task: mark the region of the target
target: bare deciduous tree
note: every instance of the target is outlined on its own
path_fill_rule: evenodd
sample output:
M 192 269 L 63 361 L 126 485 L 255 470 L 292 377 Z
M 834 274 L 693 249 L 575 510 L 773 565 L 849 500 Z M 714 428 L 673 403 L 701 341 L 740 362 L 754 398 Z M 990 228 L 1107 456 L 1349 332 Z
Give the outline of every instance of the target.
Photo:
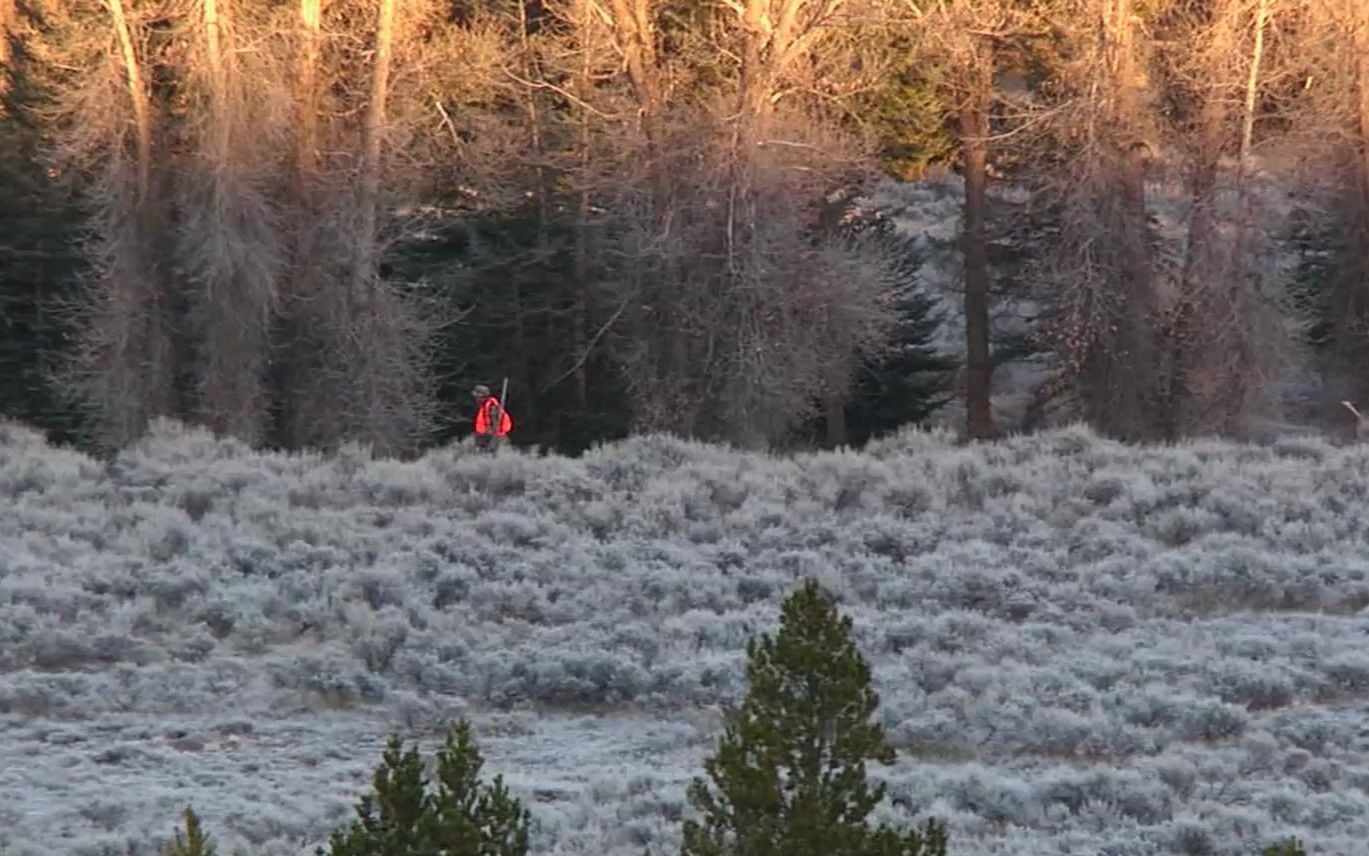
M 291 118 L 293 130 L 288 189 L 281 207 L 289 213 L 290 254 L 287 269 L 283 272 L 272 329 L 272 347 L 266 381 L 271 395 L 269 438 L 275 447 L 297 448 L 311 441 L 309 413 L 315 426 L 327 406 L 307 377 L 319 369 L 317 339 L 309 319 L 320 317 L 321 273 L 316 255 L 322 245 L 320 237 L 320 100 L 322 52 L 322 25 L 321 0 L 300 0 L 292 28 Z
M 890 264 L 876 249 L 852 246 L 818 228 L 824 199 L 860 175 L 866 154 L 812 107 L 826 71 L 818 59 L 826 47 L 841 57 L 835 35 L 845 0 L 748 0 L 729 4 L 712 29 L 695 34 L 702 46 L 668 60 L 660 55 L 654 33 L 655 9 L 648 0 L 615 2 L 610 23 L 631 79 L 647 163 L 619 171 L 644 178 L 646 186 L 627 181 L 603 194 L 614 221 L 607 303 L 621 308 L 611 341 L 630 388 L 639 426 L 763 445 L 779 438 L 820 401 L 839 407 L 861 354 L 879 348 L 889 324 Z M 726 83 L 664 98 L 663 80 L 691 74 L 681 56 L 696 60 L 711 53 L 712 77 Z
M 1350 133 L 1347 155 L 1346 182 L 1342 191 L 1343 209 L 1347 213 L 1349 238 L 1339 268 L 1334 297 L 1340 327 L 1338 336 L 1342 350 L 1361 367 L 1355 374 L 1361 391 L 1369 392 L 1369 373 L 1361 368 L 1369 354 L 1369 251 L 1369 7 L 1354 0 L 1346 0 L 1327 17 L 1341 24 L 1352 49 L 1348 52 L 1349 74 L 1335 76 L 1342 80 L 1349 76 L 1349 109 L 1345 111 Z
M 1191 196 L 1190 227 L 1174 316 L 1182 322 L 1169 328 L 1173 348 L 1171 412 L 1176 430 L 1243 435 L 1261 422 L 1281 419 L 1283 375 L 1294 356 L 1280 284 L 1271 275 L 1274 236 L 1280 226 L 1252 191 L 1251 153 L 1270 0 L 1232 1 L 1216 6 L 1209 21 L 1194 32 L 1201 44 L 1191 54 L 1202 119 Z M 1223 155 L 1235 151 L 1235 168 L 1223 170 Z
M 327 342 L 321 380 L 334 397 L 327 410 L 317 414 L 312 428 L 316 436 L 329 425 L 335 430 L 332 436 L 321 435 L 325 446 L 341 440 L 366 441 L 377 451 L 390 454 L 414 451 L 432 428 L 432 381 L 427 371 L 433 319 L 380 279 L 383 174 L 390 121 L 389 107 L 397 12 L 396 0 L 377 0 L 374 9 L 374 27 L 355 193 L 334 184 L 330 191 L 335 203 L 348 206 L 348 214 L 336 218 L 344 244 L 334 248 L 345 253 L 347 267 L 341 292 L 324 296 L 322 324 Z
M 1147 167 L 1155 151 L 1154 108 L 1143 38 L 1138 37 L 1139 19 L 1131 0 L 1070 0 L 1059 6 L 1057 22 L 1080 22 L 1069 29 L 1059 85 L 1067 95 L 1045 127 L 1051 128 L 1052 152 L 1042 152 L 1036 202 L 1059 227 L 1042 245 L 1034 275 L 1056 312 L 1047 333 L 1077 391 L 1086 419 L 1108 433 L 1133 440 L 1156 436 L 1158 429 L 1155 405 L 1158 393 L 1155 274 L 1146 197 Z
M 165 230 L 160 197 L 166 182 L 161 171 L 154 172 L 154 108 L 147 78 L 141 30 L 123 0 L 106 0 L 106 30 L 116 48 L 107 53 L 85 19 L 52 15 L 59 28 L 50 52 L 66 51 L 78 61 L 54 118 L 62 130 L 58 161 L 67 169 L 92 174 L 93 229 L 88 247 L 91 263 L 90 301 L 77 309 L 78 343 L 56 379 L 92 417 L 93 442 L 111 448 L 138 437 L 153 417 L 179 415 L 181 407 L 176 382 L 176 318 L 159 255 Z
M 1252 152 L 1264 148 L 1265 171 L 1294 190 L 1299 219 L 1311 228 L 1305 235 L 1323 243 L 1328 258 L 1316 282 L 1303 282 L 1305 304 L 1271 307 L 1284 313 L 1284 327 L 1326 323 L 1328 348 L 1304 361 L 1319 372 L 1322 386 L 1318 416 L 1336 418 L 1341 397 L 1362 395 L 1369 387 L 1363 364 L 1369 355 L 1369 258 L 1369 166 L 1364 151 L 1369 129 L 1369 81 L 1364 57 L 1369 48 L 1369 10 L 1352 0 L 1267 1 L 1248 0 L 1243 12 L 1251 32 L 1244 60 L 1244 119 L 1242 129 L 1242 157 L 1236 165 L 1240 192 L 1245 193 L 1258 177 Z M 1266 245 L 1285 236 L 1280 218 L 1246 219 L 1255 226 L 1240 232 L 1240 239 Z M 1257 341 L 1254 346 L 1263 363 L 1268 363 L 1270 341 Z M 1266 281 L 1276 276 L 1271 267 L 1255 268 Z M 1250 144 L 1246 145 L 1246 127 L 1253 127 Z M 1279 352 L 1281 340 L 1274 338 L 1272 352 Z M 1262 135 L 1257 129 L 1273 126 Z
M 410 182 L 421 166 L 390 170 L 396 152 L 424 156 L 412 133 L 416 103 L 431 106 L 424 61 L 409 62 L 441 7 L 435 2 L 392 3 L 343 0 L 328 5 L 334 26 L 354 29 L 329 40 L 320 0 L 301 0 L 282 40 L 279 7 L 200 0 L 193 16 L 164 16 L 152 4 L 107 0 L 104 40 L 92 36 L 87 9 L 54 3 L 50 16 L 64 25 L 42 59 L 64 77 L 58 112 L 72 174 L 99 174 L 100 181 L 87 187 L 99 208 L 91 249 L 96 272 L 81 319 L 82 338 L 65 376 L 93 412 L 101 440 L 116 446 L 136 437 L 153 415 L 196 420 L 254 443 L 266 439 L 291 447 L 363 440 L 388 453 L 410 450 L 424 437 L 433 415 L 427 347 L 439 318 L 380 280 L 380 260 L 395 222 L 384 191 L 389 181 Z M 390 50 L 404 53 L 404 62 L 390 63 Z
M 233 0 L 202 0 L 199 26 L 188 40 L 188 89 L 203 105 L 203 112 L 190 117 L 192 144 L 177 187 L 177 258 L 192 293 L 199 354 L 196 376 L 198 411 L 208 427 L 255 444 L 265 437 L 267 409 L 266 370 L 271 323 L 285 253 L 275 195 L 278 156 L 284 137 L 280 110 L 274 109 L 278 90 L 261 82 L 277 76 L 265 52 L 249 50 L 235 19 Z

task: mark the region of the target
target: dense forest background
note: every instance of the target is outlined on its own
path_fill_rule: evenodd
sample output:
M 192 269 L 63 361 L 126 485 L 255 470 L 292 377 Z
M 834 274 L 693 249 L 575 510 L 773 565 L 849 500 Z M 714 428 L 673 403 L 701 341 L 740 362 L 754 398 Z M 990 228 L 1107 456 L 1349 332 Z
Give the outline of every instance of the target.
M 757 448 L 850 443 L 939 414 L 977 439 L 1077 418 L 1125 440 L 1260 436 L 1297 424 L 1344 431 L 1352 418 L 1339 400 L 1369 401 L 1369 7 L 1355 0 L 89 0 L 0 0 L 0 412 L 91 448 L 118 448 L 160 415 L 201 423 L 264 446 L 329 448 L 354 439 L 400 455 L 462 435 L 470 418 L 469 386 L 507 379 L 520 442 L 571 452 L 632 432 L 658 429 Z

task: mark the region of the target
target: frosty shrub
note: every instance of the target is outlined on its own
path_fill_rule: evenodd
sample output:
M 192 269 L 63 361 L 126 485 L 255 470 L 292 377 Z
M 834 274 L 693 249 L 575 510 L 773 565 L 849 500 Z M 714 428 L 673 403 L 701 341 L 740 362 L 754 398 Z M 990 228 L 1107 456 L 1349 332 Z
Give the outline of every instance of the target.
M 704 763 L 713 787 L 696 777 L 689 789 L 689 802 L 703 817 L 684 823 L 682 856 L 769 856 L 945 856 L 947 839 L 945 829 L 933 819 L 920 831 L 899 832 L 886 825 L 871 830 L 865 820 L 885 796 L 884 784 L 869 785 L 864 764 L 869 760 L 892 764 L 895 756 L 874 716 L 878 703 L 869 667 L 851 640 L 851 618 L 840 616 L 828 594 L 811 578 L 783 602 L 778 636 L 750 640 L 747 646 L 749 690 L 734 721 L 727 728 L 714 755 Z
M 107 462 L 56 446 L 15 425 L 0 426 L 0 795 L 0 849 L 8 856 L 159 852 L 185 803 L 213 811 L 214 843 L 220 854 L 298 856 L 354 820 L 352 794 L 333 792 L 335 782 L 368 781 L 382 750 L 375 724 L 423 735 L 470 715 L 486 757 L 532 814 L 531 851 L 629 856 L 679 851 L 688 785 L 747 692 L 747 641 L 774 627 L 787 594 L 811 577 L 841 605 L 879 696 L 879 721 L 901 757 L 869 772 L 889 790 L 864 823 L 897 827 L 936 817 L 966 856 L 1154 856 L 1192 822 L 1191 845 L 1227 856 L 1254 856 L 1278 836 L 1295 834 L 1317 856 L 1362 856 L 1369 805 L 1368 655 L 1369 446 L 1256 446 L 1210 441 L 1151 446 L 1116 444 L 1079 426 L 963 447 L 941 432 L 907 431 L 855 451 L 759 455 L 656 435 L 607 444 L 577 458 L 435 449 L 414 460 L 390 460 L 353 446 L 330 455 L 257 452 L 233 440 L 163 422 Z M 618 792 L 649 764 L 656 782 L 637 795 Z M 803 782 L 796 765 L 776 781 Z
M 329 847 L 316 849 L 319 856 L 506 856 L 525 856 L 529 848 L 528 829 L 531 816 L 516 798 L 511 797 L 499 775 L 488 785 L 478 781 L 483 762 L 465 719 L 449 728 L 444 747 L 438 750 L 436 760 L 436 788 L 430 791 L 417 747 L 404 751 L 397 736 L 390 737 L 381 762 L 372 779 L 373 793 L 363 795 L 355 809 L 357 818 L 347 830 L 330 835 Z

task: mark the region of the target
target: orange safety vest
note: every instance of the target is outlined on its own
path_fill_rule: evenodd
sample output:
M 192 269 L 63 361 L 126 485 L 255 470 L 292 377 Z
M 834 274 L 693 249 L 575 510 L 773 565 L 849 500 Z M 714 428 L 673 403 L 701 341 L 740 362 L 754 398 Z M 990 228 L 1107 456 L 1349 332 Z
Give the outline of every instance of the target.
M 504 411 L 496 397 L 490 396 L 480 406 L 475 416 L 474 425 L 474 430 L 477 435 L 484 435 L 490 433 L 490 410 L 495 407 L 500 407 L 500 425 L 495 435 L 501 437 L 505 436 L 513 429 L 513 419 Z

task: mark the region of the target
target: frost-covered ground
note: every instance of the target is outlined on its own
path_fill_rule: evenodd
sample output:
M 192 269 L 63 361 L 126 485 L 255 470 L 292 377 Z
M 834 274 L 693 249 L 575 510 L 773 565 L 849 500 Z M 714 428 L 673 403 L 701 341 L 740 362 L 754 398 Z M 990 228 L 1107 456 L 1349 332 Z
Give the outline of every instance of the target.
M 676 839 L 684 786 L 713 744 L 720 710 L 740 697 L 746 635 L 774 627 L 780 598 L 809 573 L 838 592 L 875 667 L 884 720 L 900 752 L 883 815 L 914 821 L 930 813 L 950 820 L 954 854 L 1126 856 L 1246 853 L 1282 834 L 1301 834 L 1316 855 L 1362 856 L 1369 836 L 1369 488 L 1369 451 L 1300 440 L 1264 448 L 1201 443 L 1172 449 L 1126 448 L 1074 428 L 981 448 L 957 448 L 943 435 L 910 434 L 865 453 L 766 458 L 660 438 L 635 438 L 574 460 L 438 451 L 414 462 L 258 455 L 233 442 L 166 426 L 107 466 L 10 427 L 0 427 L 0 850 L 8 854 L 148 852 L 191 801 L 224 845 L 254 854 L 299 853 L 345 819 L 390 729 L 434 739 L 443 718 L 464 713 L 475 720 L 491 773 L 504 773 L 532 805 L 538 853 L 663 853 Z

